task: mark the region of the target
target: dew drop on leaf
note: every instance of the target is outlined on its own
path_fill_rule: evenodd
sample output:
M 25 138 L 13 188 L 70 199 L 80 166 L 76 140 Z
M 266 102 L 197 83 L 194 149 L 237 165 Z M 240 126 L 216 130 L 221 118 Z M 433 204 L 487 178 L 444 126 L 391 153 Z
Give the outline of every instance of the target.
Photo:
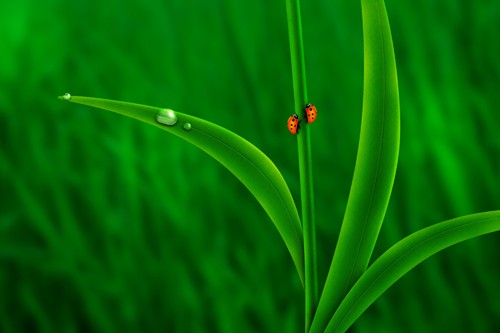
M 64 100 L 70 100 L 71 99 L 71 95 L 68 93 L 66 93 L 62 96 Z
M 158 123 L 166 125 L 171 126 L 175 125 L 177 122 L 177 116 L 176 116 L 174 111 L 170 109 L 161 109 L 156 116 L 156 120 Z
M 192 127 L 191 123 L 188 122 L 183 125 L 183 129 L 187 131 L 190 131 Z

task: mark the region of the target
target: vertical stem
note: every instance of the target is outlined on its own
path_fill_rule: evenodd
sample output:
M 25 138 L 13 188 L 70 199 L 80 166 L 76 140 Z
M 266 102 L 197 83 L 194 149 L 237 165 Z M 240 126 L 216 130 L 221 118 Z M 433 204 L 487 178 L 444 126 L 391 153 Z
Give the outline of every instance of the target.
M 298 145 L 298 152 L 300 176 L 301 199 L 302 211 L 302 221 L 304 241 L 305 277 L 305 331 L 308 332 L 315 312 L 318 301 L 318 295 L 316 257 L 316 244 L 312 164 L 310 137 L 310 126 L 307 125 L 307 121 L 303 110 L 308 102 L 305 66 L 300 9 L 300 4 L 299 0 L 286 0 L 292 72 L 294 96 L 294 103 L 295 113 L 299 114 L 300 128 L 297 135 Z
M 309 129 L 307 125 L 306 128 L 298 137 L 298 151 L 300 175 L 301 199 L 303 228 L 305 268 L 305 300 L 306 332 L 308 332 L 314 316 L 318 302 L 318 289 L 316 255 L 316 237 L 315 226 L 314 199 L 312 177 L 312 168 Z

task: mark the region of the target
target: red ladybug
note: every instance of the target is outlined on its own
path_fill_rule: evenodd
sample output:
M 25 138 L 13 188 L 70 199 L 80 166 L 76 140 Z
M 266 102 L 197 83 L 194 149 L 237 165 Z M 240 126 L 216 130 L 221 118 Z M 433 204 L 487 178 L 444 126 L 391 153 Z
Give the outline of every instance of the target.
M 297 134 L 298 130 L 299 120 L 298 121 L 298 116 L 297 114 L 293 114 L 293 115 L 289 117 L 288 122 L 288 127 L 289 131 L 293 134 Z
M 315 106 L 310 103 L 308 103 L 304 109 L 304 110 L 306 114 L 308 124 L 309 123 L 311 123 L 315 121 L 317 115 L 317 111 L 315 107 Z

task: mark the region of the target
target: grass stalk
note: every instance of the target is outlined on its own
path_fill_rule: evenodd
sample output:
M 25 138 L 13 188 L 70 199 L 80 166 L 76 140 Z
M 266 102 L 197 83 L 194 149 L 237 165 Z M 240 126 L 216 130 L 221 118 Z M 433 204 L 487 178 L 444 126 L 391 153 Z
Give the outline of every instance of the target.
M 299 114 L 299 119 L 301 126 L 297 136 L 301 195 L 302 223 L 304 242 L 305 286 L 305 329 L 307 333 L 313 318 L 318 301 L 318 291 L 316 255 L 315 217 L 314 208 L 313 181 L 310 135 L 310 126 L 306 125 L 303 109 L 308 102 L 304 53 L 300 9 L 300 0 L 287 0 L 286 2 L 292 73 L 294 96 L 294 105 L 295 113 Z

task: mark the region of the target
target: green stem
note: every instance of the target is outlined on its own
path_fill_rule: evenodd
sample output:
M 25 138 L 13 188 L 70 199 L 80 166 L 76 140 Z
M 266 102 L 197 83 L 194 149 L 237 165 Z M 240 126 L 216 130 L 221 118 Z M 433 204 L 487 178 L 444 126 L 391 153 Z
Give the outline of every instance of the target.
M 299 0 L 286 0 L 292 72 L 294 95 L 294 105 L 295 111 L 299 116 L 299 120 L 301 125 L 297 135 L 302 209 L 302 220 L 304 240 L 305 278 L 305 328 L 307 333 L 314 315 L 318 301 L 318 289 L 316 259 L 316 246 L 315 223 L 312 164 L 310 134 L 310 128 L 307 124 L 303 110 L 308 102 L 305 66 L 304 53 L 300 12 L 300 4 Z

